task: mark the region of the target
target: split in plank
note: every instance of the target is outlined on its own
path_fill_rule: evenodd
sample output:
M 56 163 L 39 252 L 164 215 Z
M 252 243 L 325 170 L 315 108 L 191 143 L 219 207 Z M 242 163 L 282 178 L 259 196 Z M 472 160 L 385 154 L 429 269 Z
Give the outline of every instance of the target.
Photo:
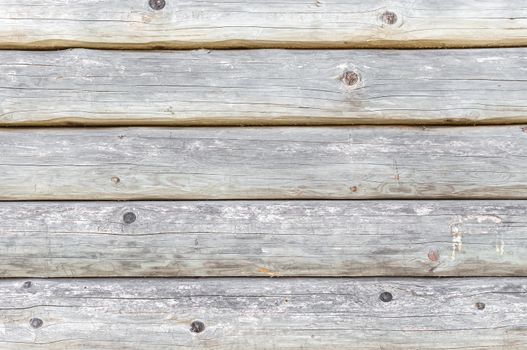
M 235 2 L 228 0 L 201 1 L 185 0 L 126 0 L 78 0 L 74 1 L 52 0 L 23 0 L 13 1 L 1 0 L 2 17 L 0 23 L 0 48 L 52 49 L 73 47 L 150 49 L 155 48 L 244 48 L 267 47 L 294 48 L 370 48 L 374 47 L 399 48 L 505 46 L 525 46 L 527 42 L 527 8 L 522 0 L 497 1 L 493 0 L 444 0 L 440 1 L 418 0 L 353 0 L 313 1 L 295 0 L 284 1 L 244 0 Z
M 51 128 L 0 129 L 0 200 L 101 200 L 196 199 L 437 199 L 527 199 L 527 128 L 519 126 L 448 127 L 364 127 L 160 128 Z
M 3 78 L 0 88 L 0 125 L 68 125 L 75 124 L 98 125 L 286 125 L 354 124 L 472 124 L 527 123 L 527 68 L 527 48 L 514 49 L 393 51 L 385 50 L 343 50 L 304 51 L 271 50 L 155 52 L 73 50 L 44 52 L 8 51 L 0 52 L 0 74 Z
M 0 333 L 0 346 L 4 349 L 130 349 L 177 349 L 181 348 L 228 349 L 421 349 L 425 343 L 427 349 L 525 349 L 527 345 L 527 278 L 431 279 L 279 279 L 221 279 L 118 279 L 0 280 L 0 319 L 4 331 Z
M 100 277 L 173 276 L 465 276 L 470 275 L 509 276 L 527 275 L 526 219 L 527 201 L 247 201 L 163 202 L 0 202 L 0 244 L 3 253 L 0 262 L 0 272 L 2 277 Z

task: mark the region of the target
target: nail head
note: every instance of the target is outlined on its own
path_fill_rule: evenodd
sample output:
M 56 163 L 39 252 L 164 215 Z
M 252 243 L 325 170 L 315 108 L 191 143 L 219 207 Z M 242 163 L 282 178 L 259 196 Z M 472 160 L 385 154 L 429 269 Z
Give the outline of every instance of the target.
M 33 318 L 31 319 L 30 320 L 30 325 L 31 327 L 36 329 L 42 327 L 43 323 L 43 321 L 39 318 Z
M 123 220 L 126 224 L 130 224 L 136 221 L 136 215 L 132 212 L 128 212 L 123 215 Z
M 164 8 L 166 4 L 166 1 L 164 0 L 149 0 L 149 6 L 154 10 L 160 10 Z
M 203 322 L 199 321 L 193 321 L 191 324 L 191 326 L 190 331 L 194 333 L 200 333 L 204 331 L 205 329 L 205 325 Z
M 380 300 L 384 302 L 388 302 L 392 301 L 393 297 L 391 293 L 389 292 L 382 292 L 379 297 Z
M 32 286 L 32 282 L 31 281 L 27 281 L 23 283 L 23 288 L 30 288 Z
M 481 302 L 477 302 L 475 305 L 478 310 L 482 310 L 485 309 L 485 304 Z

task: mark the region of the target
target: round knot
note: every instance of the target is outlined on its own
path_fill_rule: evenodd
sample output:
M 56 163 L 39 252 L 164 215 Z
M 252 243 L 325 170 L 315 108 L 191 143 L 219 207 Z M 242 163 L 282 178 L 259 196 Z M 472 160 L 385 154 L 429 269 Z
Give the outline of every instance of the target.
M 398 18 L 396 14 L 395 13 L 390 11 L 387 11 L 383 13 L 381 17 L 383 22 L 389 25 L 392 25 L 396 23 Z
M 475 305 L 478 310 L 482 310 L 485 309 L 485 304 L 481 302 L 477 302 Z
M 360 77 L 358 73 L 354 71 L 348 71 L 344 72 L 341 79 L 344 83 L 345 84 L 349 86 L 354 86 L 358 84 L 360 80 Z

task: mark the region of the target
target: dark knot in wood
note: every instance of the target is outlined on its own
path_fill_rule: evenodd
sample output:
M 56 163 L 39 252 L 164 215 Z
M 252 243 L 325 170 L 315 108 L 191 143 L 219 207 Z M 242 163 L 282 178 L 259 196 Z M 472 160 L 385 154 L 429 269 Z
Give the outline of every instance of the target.
M 205 329 L 205 325 L 203 322 L 199 321 L 193 321 L 191 324 L 190 331 L 194 333 L 200 333 L 204 331 Z
M 164 0 L 149 0 L 149 6 L 154 10 L 160 10 L 164 8 L 166 4 L 166 1 Z
M 36 329 L 42 327 L 43 323 L 43 321 L 39 318 L 34 318 L 30 319 L 30 323 L 29 321 L 31 327 Z
M 387 11 L 382 14 L 382 21 L 387 24 L 392 25 L 396 23 L 398 18 L 396 14 L 395 13 L 390 11 Z
M 384 302 L 388 302 L 392 301 L 393 297 L 391 293 L 389 292 L 382 292 L 379 297 L 380 300 Z
M 132 212 L 128 212 L 123 215 L 123 219 L 124 223 L 129 224 L 130 224 L 136 221 L 136 215 Z
M 354 86 L 360 81 L 360 77 L 358 73 L 354 71 L 347 71 L 343 73 L 342 80 L 346 85 L 350 86 Z

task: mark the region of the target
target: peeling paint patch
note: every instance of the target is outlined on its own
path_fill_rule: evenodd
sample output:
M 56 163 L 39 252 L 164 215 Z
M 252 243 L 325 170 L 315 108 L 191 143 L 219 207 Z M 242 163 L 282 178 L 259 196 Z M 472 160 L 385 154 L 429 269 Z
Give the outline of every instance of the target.
M 460 228 L 460 224 L 459 223 L 455 223 L 450 226 L 450 228 L 452 239 L 452 253 L 451 257 L 454 261 L 456 257 L 456 256 L 460 251 L 461 253 L 463 243 L 462 242 L 462 238 L 463 234 Z

